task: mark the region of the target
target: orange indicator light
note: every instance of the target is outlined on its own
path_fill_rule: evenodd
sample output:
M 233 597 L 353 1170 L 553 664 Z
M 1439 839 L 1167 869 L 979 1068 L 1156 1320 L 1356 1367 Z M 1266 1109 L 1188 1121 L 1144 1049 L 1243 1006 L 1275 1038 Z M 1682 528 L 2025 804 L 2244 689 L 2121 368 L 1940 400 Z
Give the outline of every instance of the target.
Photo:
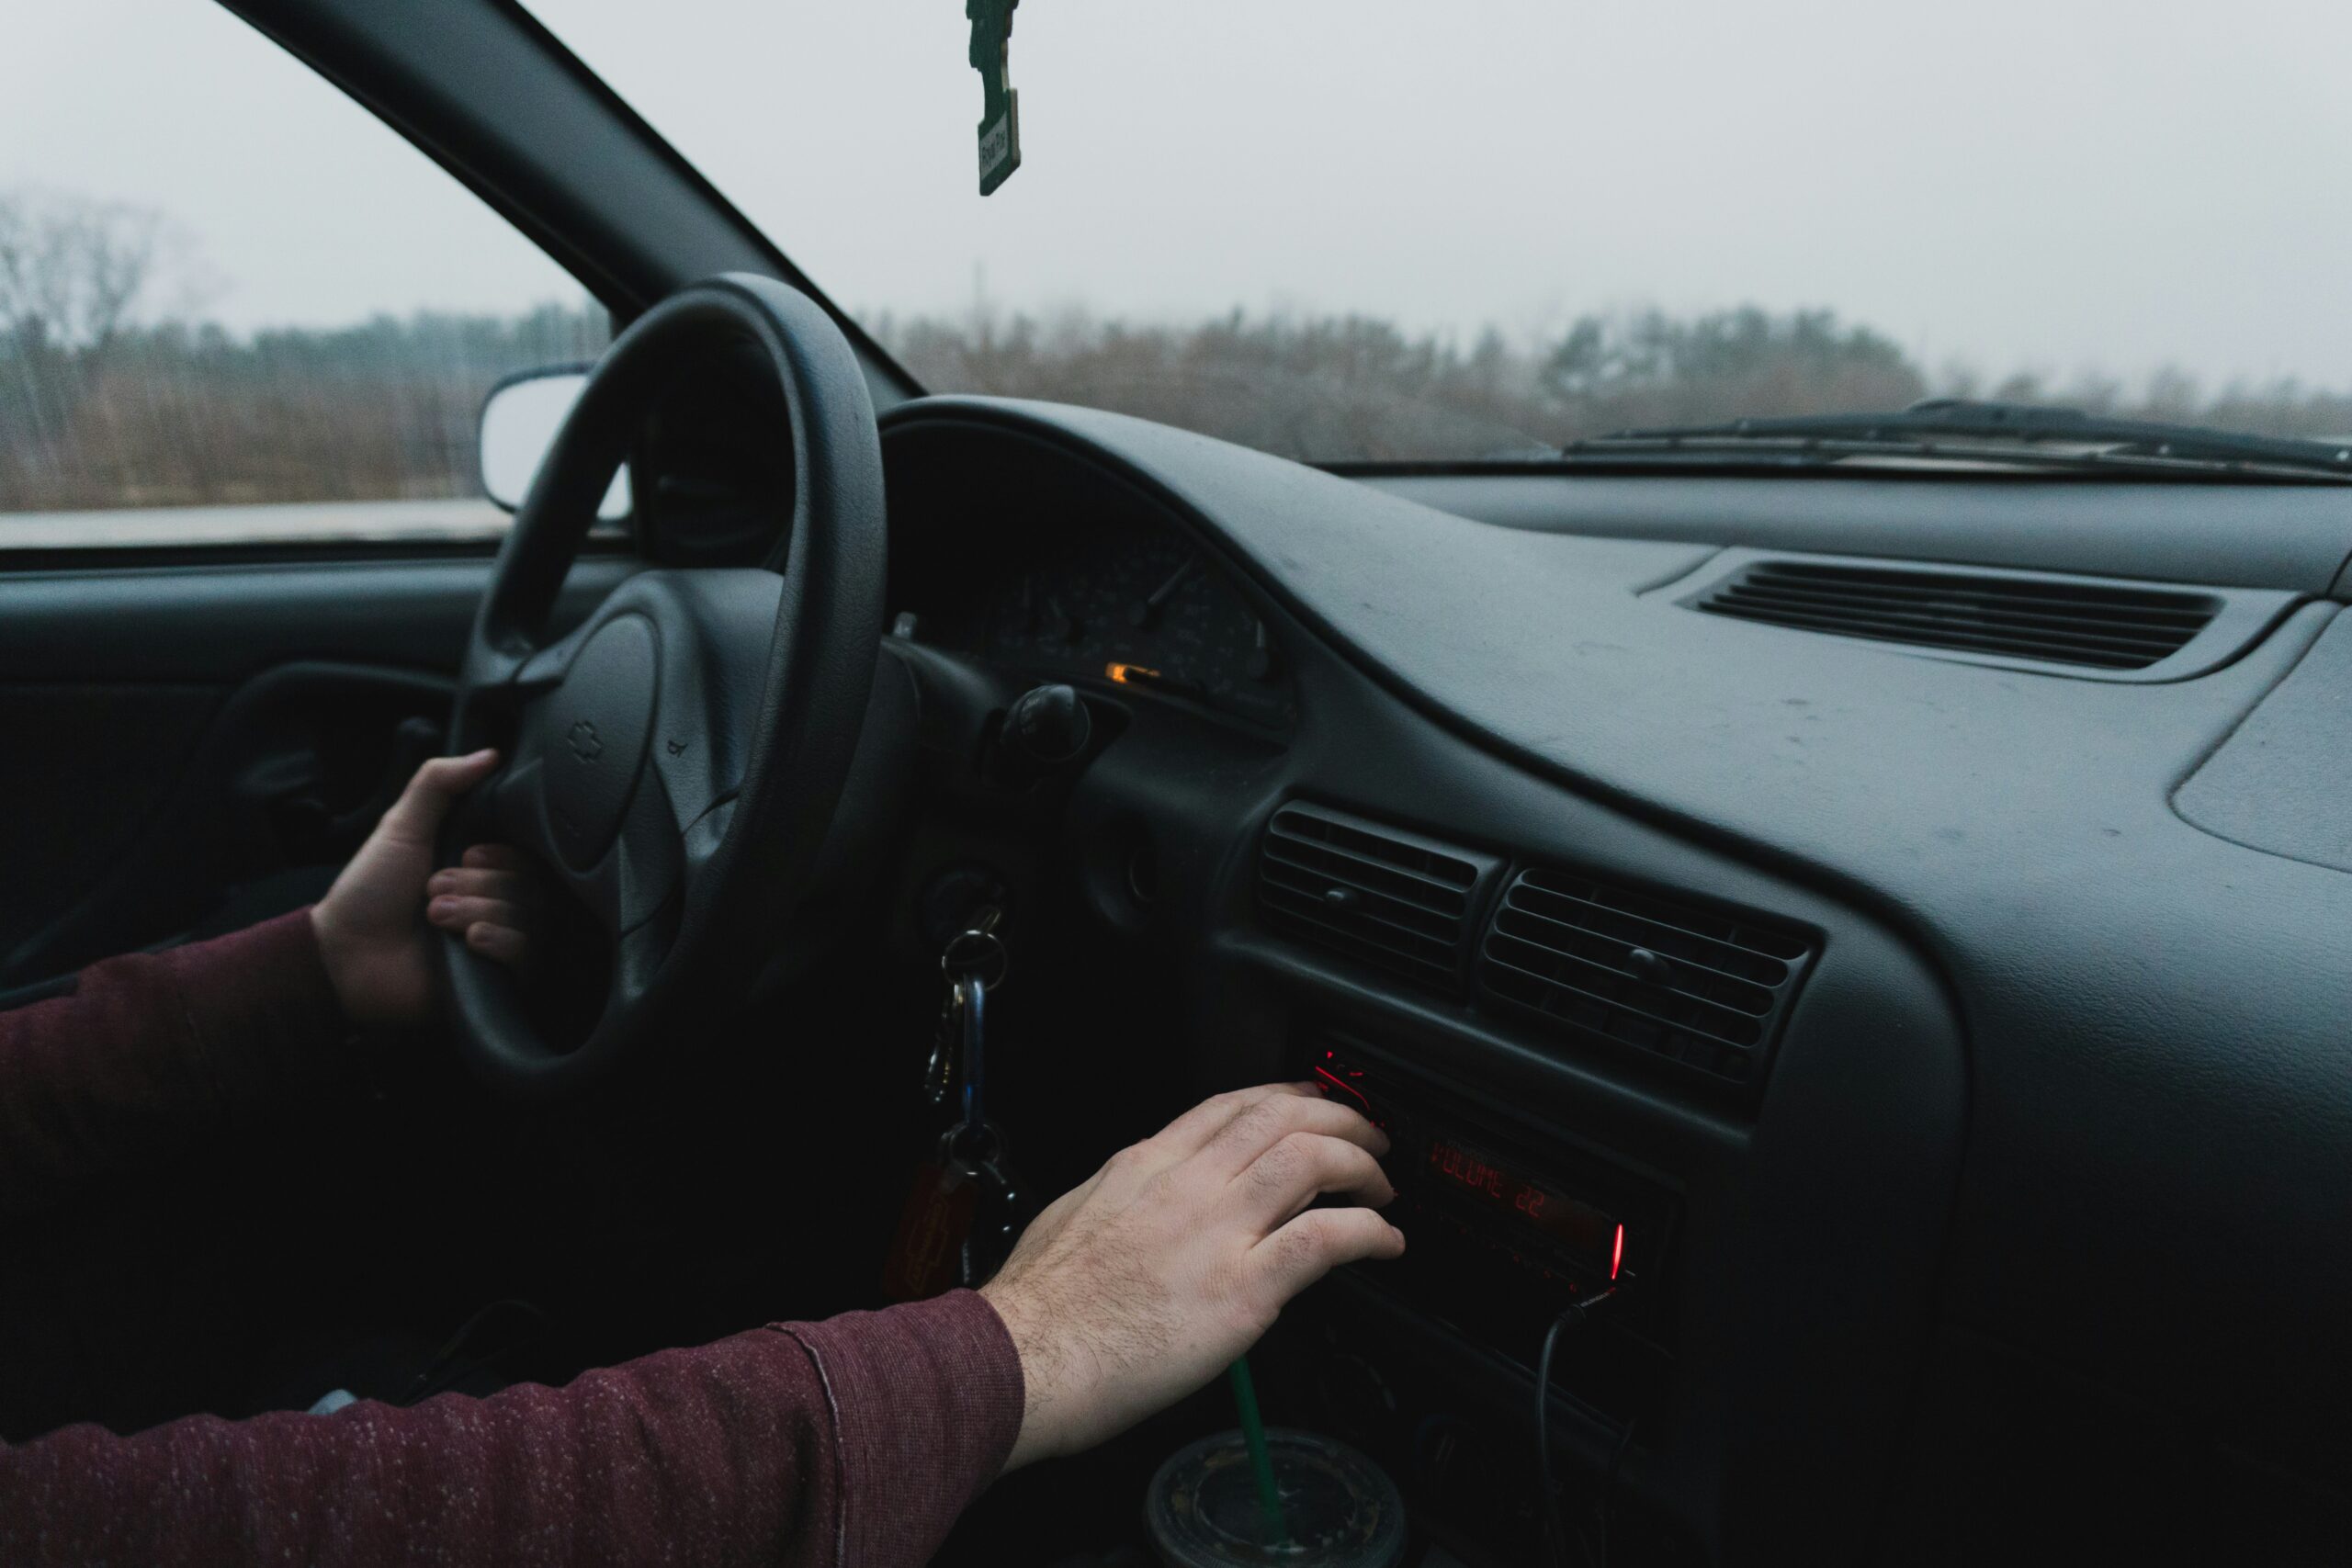
M 1108 679 L 1116 683 L 1145 683 L 1159 680 L 1160 671 L 1150 668 L 1125 662 L 1113 662 L 1106 665 L 1105 673 Z

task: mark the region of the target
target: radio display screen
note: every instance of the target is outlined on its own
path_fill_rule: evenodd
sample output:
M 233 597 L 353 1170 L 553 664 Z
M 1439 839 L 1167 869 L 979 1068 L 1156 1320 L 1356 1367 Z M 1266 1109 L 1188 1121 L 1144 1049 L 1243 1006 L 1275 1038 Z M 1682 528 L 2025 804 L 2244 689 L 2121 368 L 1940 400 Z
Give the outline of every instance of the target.
M 1611 1280 L 1615 1278 L 1623 1261 L 1623 1227 L 1613 1216 L 1505 1169 L 1485 1156 L 1451 1141 L 1432 1140 L 1428 1146 L 1427 1170 L 1446 1190 L 1464 1194 L 1544 1236 L 1580 1258 L 1596 1263 L 1606 1258 Z

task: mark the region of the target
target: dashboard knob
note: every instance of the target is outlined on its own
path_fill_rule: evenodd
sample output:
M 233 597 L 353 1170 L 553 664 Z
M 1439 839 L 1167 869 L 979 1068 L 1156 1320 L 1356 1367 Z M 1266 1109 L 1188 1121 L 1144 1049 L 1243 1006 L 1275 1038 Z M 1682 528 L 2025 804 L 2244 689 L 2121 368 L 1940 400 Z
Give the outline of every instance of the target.
M 1675 965 L 1669 959 L 1647 948 L 1635 946 L 1626 954 L 1625 966 L 1636 979 L 1650 985 L 1663 987 L 1672 985 L 1676 976 Z
M 1085 705 L 1073 687 L 1059 682 L 1035 686 L 1014 702 L 1008 710 L 1004 728 L 1009 740 L 1034 761 L 1049 765 L 1067 761 L 1083 752 L 1091 738 L 1091 719 Z

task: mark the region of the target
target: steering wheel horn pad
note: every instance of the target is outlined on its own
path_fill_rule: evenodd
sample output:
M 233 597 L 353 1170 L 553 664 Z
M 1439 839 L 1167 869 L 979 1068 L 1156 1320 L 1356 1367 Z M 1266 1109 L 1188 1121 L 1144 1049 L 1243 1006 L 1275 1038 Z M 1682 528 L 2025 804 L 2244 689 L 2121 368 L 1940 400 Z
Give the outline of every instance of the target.
M 650 622 L 639 614 L 615 616 L 582 647 L 555 697 L 540 705 L 547 717 L 532 746 L 541 764 L 540 787 L 547 811 L 548 835 L 569 868 L 587 872 L 609 852 L 644 767 L 646 747 L 653 727 L 659 671 L 659 642 Z
M 512 974 L 453 940 L 445 943 L 453 1030 L 465 1058 L 492 1087 L 526 1100 L 571 1093 L 721 1014 L 749 988 L 809 883 L 857 750 L 881 639 L 886 533 L 878 432 L 863 375 L 840 329 L 809 299 L 773 279 L 730 274 L 679 291 L 625 332 L 592 373 L 521 508 L 493 568 L 457 686 L 452 748 L 504 747 L 508 764 L 458 815 L 441 848 L 446 865 L 472 840 L 491 835 L 530 852 L 602 930 L 613 962 L 601 1017 L 576 1043 L 545 1038 Z M 749 346 L 780 389 L 797 488 L 766 566 L 638 571 L 576 629 L 558 638 L 546 635 L 558 591 L 582 547 L 615 468 L 661 391 L 724 356 L 740 365 Z

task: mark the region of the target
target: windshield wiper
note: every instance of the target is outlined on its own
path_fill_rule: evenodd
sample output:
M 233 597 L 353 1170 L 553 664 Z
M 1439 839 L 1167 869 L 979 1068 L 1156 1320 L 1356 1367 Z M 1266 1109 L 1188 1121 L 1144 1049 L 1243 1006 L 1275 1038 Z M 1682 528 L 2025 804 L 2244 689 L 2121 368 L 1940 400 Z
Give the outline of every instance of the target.
M 1973 465 L 2305 478 L 2320 476 L 2352 481 L 2352 438 L 2338 442 L 2259 436 L 2208 427 L 2106 417 L 2074 409 L 1955 399 L 1934 399 L 1895 412 L 1747 418 L 1724 423 L 1634 430 L 1567 443 L 1559 454 L 1566 458 L 1645 459 L 1683 455 L 1777 462 L 1798 466 L 1874 458 Z

